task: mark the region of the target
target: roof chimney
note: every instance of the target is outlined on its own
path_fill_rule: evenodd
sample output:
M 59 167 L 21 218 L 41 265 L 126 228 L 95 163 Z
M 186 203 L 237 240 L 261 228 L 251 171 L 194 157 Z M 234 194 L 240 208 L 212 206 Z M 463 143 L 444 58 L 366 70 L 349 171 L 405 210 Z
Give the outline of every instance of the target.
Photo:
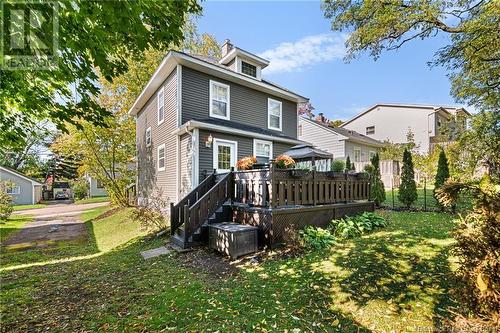
M 229 39 L 225 39 L 223 46 L 222 44 L 221 56 L 223 57 L 227 55 L 233 48 L 233 44 L 231 43 Z

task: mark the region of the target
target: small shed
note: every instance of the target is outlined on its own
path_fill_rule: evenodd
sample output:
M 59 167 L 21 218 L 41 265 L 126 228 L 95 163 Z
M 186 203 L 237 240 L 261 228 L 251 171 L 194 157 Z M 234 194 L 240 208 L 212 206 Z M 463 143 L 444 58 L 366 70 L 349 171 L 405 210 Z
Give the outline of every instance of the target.
M 8 187 L 5 189 L 7 194 L 11 196 L 14 204 L 35 204 L 40 202 L 42 193 L 42 183 L 21 173 L 16 170 L 6 167 L 0 165 L 0 182 L 4 182 L 8 183 Z
M 290 156 L 296 161 L 296 168 L 307 168 L 314 169 L 318 171 L 329 171 L 330 169 L 331 160 L 333 159 L 333 154 L 320 149 L 316 147 L 311 144 L 301 144 L 292 147 L 287 151 L 283 154 Z

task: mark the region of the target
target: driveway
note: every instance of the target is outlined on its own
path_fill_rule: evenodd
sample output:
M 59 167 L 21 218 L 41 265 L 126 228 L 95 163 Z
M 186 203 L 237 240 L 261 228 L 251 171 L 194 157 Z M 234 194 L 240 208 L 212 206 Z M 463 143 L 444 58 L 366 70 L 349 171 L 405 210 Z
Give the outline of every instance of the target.
M 100 207 L 109 205 L 108 201 L 107 202 L 96 203 L 80 205 L 70 204 L 57 204 L 44 208 L 21 211 L 16 212 L 16 215 L 29 215 L 34 216 L 34 220 L 28 223 L 18 232 L 7 239 L 3 244 L 9 248 L 19 248 L 44 247 L 56 241 L 66 240 L 74 240 L 87 236 L 87 229 L 84 223 L 79 218 L 80 214 L 85 211 Z

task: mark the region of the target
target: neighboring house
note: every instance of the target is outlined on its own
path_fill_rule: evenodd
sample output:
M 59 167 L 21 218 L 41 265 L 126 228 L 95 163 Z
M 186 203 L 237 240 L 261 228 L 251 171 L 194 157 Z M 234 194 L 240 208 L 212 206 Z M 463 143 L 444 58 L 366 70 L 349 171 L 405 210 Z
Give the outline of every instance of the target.
M 303 117 L 299 117 L 299 139 L 311 143 L 315 146 L 332 154 L 334 159 L 339 159 L 344 160 L 349 156 L 351 162 L 369 162 L 371 157 L 383 147 L 383 143 L 379 141 L 354 131 L 342 128 L 328 126 L 327 124 Z
M 107 196 L 108 194 L 101 181 L 87 174 L 86 173 L 86 178 L 89 184 L 89 197 L 98 197 Z
M 19 172 L 10 168 L 0 166 L 0 182 L 7 182 L 11 185 L 6 189 L 6 193 L 11 196 L 14 204 L 35 204 L 40 202 L 42 194 L 42 183 Z
M 419 147 L 420 153 L 425 154 L 429 152 L 437 144 L 445 144 L 455 139 L 459 133 L 466 125 L 466 120 L 471 114 L 463 108 L 448 107 L 427 105 L 399 104 L 377 104 L 373 106 L 350 119 L 341 125 L 342 128 L 356 131 L 377 140 L 383 141 L 387 140 L 393 143 L 407 143 L 407 135 L 410 128 L 413 133 L 415 142 Z
M 170 50 L 134 103 L 129 113 L 136 116 L 137 164 L 137 193 L 139 202 L 156 191 L 173 204 L 179 200 L 215 169 L 220 173 L 226 172 L 236 165 L 236 161 L 244 156 L 255 155 L 262 162 L 274 158 L 300 142 L 297 137 L 298 122 L 297 105 L 309 99 L 261 78 L 261 72 L 270 62 L 239 48 L 226 41 L 222 48 L 222 57 L 218 59 L 192 55 Z

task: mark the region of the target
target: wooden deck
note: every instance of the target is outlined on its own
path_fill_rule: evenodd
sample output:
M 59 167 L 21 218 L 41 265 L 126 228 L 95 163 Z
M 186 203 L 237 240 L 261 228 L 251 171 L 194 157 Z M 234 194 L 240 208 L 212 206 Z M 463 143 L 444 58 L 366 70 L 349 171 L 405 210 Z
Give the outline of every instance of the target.
M 365 173 L 353 174 L 285 169 L 277 169 L 272 164 L 270 168 L 245 171 L 232 171 L 225 174 L 208 176 L 203 182 L 176 205 L 171 205 L 171 218 L 172 234 L 188 244 L 194 233 L 208 223 L 233 222 L 257 226 L 259 230 L 259 244 L 272 246 L 285 240 L 286 230 L 291 228 L 300 229 L 307 225 L 326 226 L 332 219 L 365 211 L 374 211 L 373 203 L 369 201 L 370 183 Z M 224 203 L 231 206 L 232 214 L 232 221 L 219 221 L 216 216 L 227 216 L 217 211 Z

